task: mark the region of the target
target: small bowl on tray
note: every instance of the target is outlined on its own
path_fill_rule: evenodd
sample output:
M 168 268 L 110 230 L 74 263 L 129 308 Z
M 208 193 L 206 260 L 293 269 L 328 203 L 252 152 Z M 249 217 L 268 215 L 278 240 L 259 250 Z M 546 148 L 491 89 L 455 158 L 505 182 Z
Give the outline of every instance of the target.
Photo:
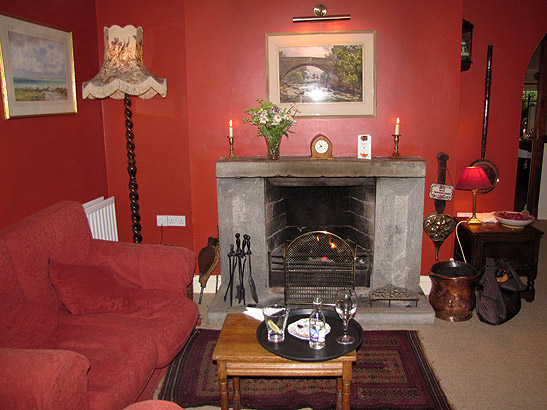
M 502 226 L 513 229 L 521 229 L 528 225 L 532 224 L 535 220 L 534 216 L 530 215 L 526 212 L 504 211 L 498 211 L 494 215 L 498 221 Z

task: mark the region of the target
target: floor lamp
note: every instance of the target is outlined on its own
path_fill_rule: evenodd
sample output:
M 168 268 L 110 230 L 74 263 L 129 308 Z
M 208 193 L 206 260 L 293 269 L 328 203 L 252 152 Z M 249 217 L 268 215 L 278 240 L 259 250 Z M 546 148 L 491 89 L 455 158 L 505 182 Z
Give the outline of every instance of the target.
M 131 96 L 138 96 L 144 99 L 149 99 L 158 94 L 165 98 L 167 92 L 166 79 L 156 77 L 148 71 L 143 62 L 143 32 L 142 27 L 135 28 L 132 24 L 124 27 L 114 25 L 109 28 L 104 26 L 104 42 L 105 52 L 104 61 L 99 73 L 91 80 L 83 83 L 83 98 L 98 99 L 110 98 L 119 99 L 124 99 L 125 110 L 126 144 L 127 150 L 131 216 L 132 222 L 133 242 L 142 243 L 141 227 L 140 223 L 138 185 L 136 179 L 136 172 L 135 149 L 131 105 Z

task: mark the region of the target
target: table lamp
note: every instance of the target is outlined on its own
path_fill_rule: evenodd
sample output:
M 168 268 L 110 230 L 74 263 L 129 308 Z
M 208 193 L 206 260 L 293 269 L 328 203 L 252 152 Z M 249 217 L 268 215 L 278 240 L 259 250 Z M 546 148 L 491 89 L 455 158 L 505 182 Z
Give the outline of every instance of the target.
M 149 99 L 158 94 L 165 98 L 167 92 L 166 79 L 156 77 L 148 71 L 143 62 L 143 28 L 130 25 L 122 27 L 115 25 L 109 28 L 104 26 L 104 42 L 105 50 L 104 61 L 100 71 L 92 80 L 83 83 L 83 98 L 100 99 L 110 97 L 116 99 L 124 99 L 128 166 L 131 216 L 132 220 L 133 242 L 142 243 L 141 227 L 140 223 L 138 187 L 136 179 L 136 172 L 135 149 L 130 95 L 137 96 L 143 99 Z
M 468 224 L 483 224 L 476 216 L 476 199 L 477 191 L 491 187 L 491 183 L 483 170 L 480 166 L 470 166 L 466 167 L 461 177 L 456 186 L 456 189 L 461 190 L 468 190 L 472 191 L 473 197 L 473 212 L 471 217 L 467 221 Z

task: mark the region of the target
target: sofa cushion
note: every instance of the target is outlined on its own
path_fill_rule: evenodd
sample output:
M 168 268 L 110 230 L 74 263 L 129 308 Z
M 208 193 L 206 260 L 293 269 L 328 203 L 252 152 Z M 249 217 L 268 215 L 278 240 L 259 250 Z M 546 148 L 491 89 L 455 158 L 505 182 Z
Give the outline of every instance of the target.
M 120 409 L 135 401 L 153 373 L 157 359 L 157 350 L 154 342 L 150 338 L 126 329 L 115 329 L 108 327 L 60 323 L 51 344 L 48 348 L 68 350 L 79 353 L 86 357 L 90 363 L 88 392 L 89 404 L 89 409 Z
M 11 256 L 18 280 L 26 297 L 33 301 L 45 304 L 49 304 L 59 307 L 61 303 L 48 277 L 48 259 L 53 258 L 63 263 L 78 264 L 86 263 L 92 240 L 90 229 L 84 209 L 80 203 L 64 201 L 56 204 L 42 210 L 1 231 L 0 232 L 0 242 L 4 242 Z
M 128 289 L 129 294 L 138 306 L 136 310 L 130 313 L 100 313 L 80 315 L 71 315 L 67 312 L 61 312 L 59 316 L 59 322 L 91 326 L 100 326 L 118 329 L 125 329 L 153 339 L 158 349 L 158 359 L 157 368 L 167 366 L 181 349 L 188 339 L 197 322 L 199 314 L 197 304 L 191 300 L 176 294 L 153 290 L 133 289 Z
M 10 256 L 4 245 L 0 243 L 0 284 L 0 309 L 2 320 L 0 320 L 0 346 L 15 348 L 39 348 L 52 336 L 57 326 L 57 307 L 34 302 L 26 298 L 18 282 Z
M 155 289 L 186 296 L 188 285 L 192 284 L 196 262 L 196 257 L 195 253 L 184 247 L 143 244 L 137 246 L 133 243 L 93 240 L 90 250 L 88 264 L 103 265 L 112 267 L 121 283 L 133 287 L 137 287 L 145 289 Z
M 103 312 L 129 312 L 135 309 L 136 305 L 128 294 L 128 288 L 124 287 L 115 279 L 114 272 L 108 266 L 70 265 L 61 263 L 51 260 L 49 271 L 50 279 L 63 303 L 71 314 L 79 314 Z

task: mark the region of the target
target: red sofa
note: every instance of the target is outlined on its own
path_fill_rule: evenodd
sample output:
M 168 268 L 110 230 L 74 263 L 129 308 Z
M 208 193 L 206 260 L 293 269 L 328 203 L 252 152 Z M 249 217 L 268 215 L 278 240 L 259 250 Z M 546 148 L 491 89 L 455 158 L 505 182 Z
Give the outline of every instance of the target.
M 92 239 L 86 215 L 79 202 L 62 202 L 45 209 L 0 232 L 0 409 L 101 409 L 110 410 L 121 409 L 134 402 L 149 399 L 170 362 L 183 346 L 197 323 L 199 315 L 197 305 L 186 297 L 186 289 L 192 280 L 195 266 L 195 253 L 185 248 L 104 241 Z

